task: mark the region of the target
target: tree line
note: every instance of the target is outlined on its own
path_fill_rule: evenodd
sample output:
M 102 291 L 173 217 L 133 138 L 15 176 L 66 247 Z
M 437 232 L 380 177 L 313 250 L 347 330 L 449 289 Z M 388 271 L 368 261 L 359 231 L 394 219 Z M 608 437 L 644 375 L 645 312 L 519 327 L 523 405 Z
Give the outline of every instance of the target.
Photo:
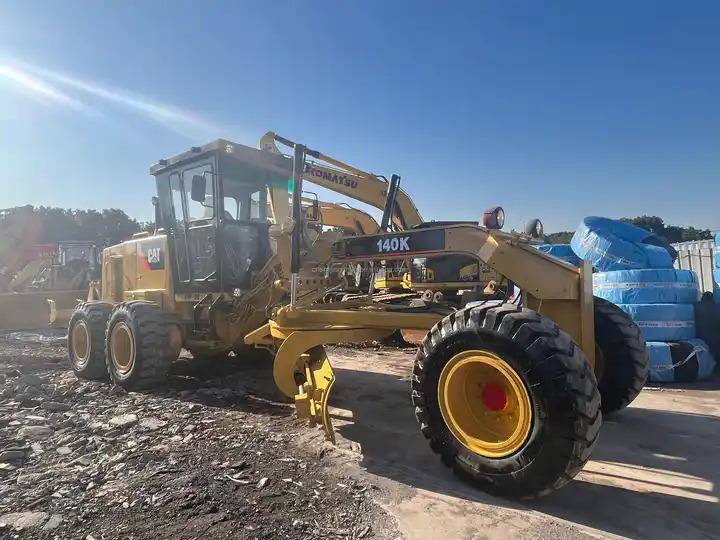
M 664 220 L 657 216 L 643 216 L 631 218 L 621 218 L 621 221 L 635 225 L 649 231 L 658 236 L 663 238 L 669 243 L 675 243 L 689 241 L 713 239 L 713 233 L 708 229 L 698 229 L 694 227 L 685 227 L 665 224 Z M 546 234 L 546 240 L 550 243 L 558 244 L 561 243 L 569 243 L 575 231 L 564 231 L 560 232 Z
M 42 221 L 42 243 L 54 244 L 64 241 L 91 241 L 101 247 L 116 244 L 128 239 L 134 234 L 141 231 L 152 232 L 155 223 L 138 221 L 130 217 L 122 210 L 114 208 L 100 210 L 88 209 L 68 209 L 41 206 L 34 209 Z M 649 231 L 663 238 L 670 243 L 709 239 L 713 237 L 710 229 L 698 229 L 694 227 L 685 227 L 665 224 L 664 220 L 657 216 L 644 216 L 630 218 L 622 218 L 621 221 L 633 224 Z M 569 243 L 574 231 L 563 231 L 545 234 L 548 243 Z
M 116 244 L 128 239 L 135 233 L 145 230 L 153 230 L 154 224 L 150 222 L 140 222 L 130 217 L 122 210 L 114 208 L 100 210 L 88 209 L 67 209 L 41 206 L 34 208 L 35 214 L 40 218 L 42 225 L 42 243 L 55 244 L 64 241 L 90 241 L 101 247 Z

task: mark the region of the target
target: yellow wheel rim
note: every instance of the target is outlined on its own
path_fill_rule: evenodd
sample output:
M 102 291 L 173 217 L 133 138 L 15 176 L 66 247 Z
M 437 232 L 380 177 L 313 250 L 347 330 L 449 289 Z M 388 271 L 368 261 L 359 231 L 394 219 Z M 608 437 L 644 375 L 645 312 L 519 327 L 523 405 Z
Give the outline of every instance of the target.
M 76 366 L 81 367 L 87 364 L 90 354 L 90 337 L 88 328 L 86 322 L 83 320 L 79 320 L 73 327 L 71 339 L 72 345 L 72 349 L 74 353 Z
M 520 376 L 509 364 L 493 353 L 480 350 L 468 350 L 454 356 L 444 367 L 441 373 L 438 388 L 438 400 L 443 418 L 446 424 L 456 439 L 473 452 L 489 458 L 503 458 L 516 452 L 525 444 L 531 429 L 533 412 L 528 391 Z
M 111 333 L 110 344 L 110 354 L 112 362 L 116 370 L 121 374 L 126 374 L 132 371 L 135 360 L 135 349 L 133 335 L 129 326 L 123 322 L 115 324 Z

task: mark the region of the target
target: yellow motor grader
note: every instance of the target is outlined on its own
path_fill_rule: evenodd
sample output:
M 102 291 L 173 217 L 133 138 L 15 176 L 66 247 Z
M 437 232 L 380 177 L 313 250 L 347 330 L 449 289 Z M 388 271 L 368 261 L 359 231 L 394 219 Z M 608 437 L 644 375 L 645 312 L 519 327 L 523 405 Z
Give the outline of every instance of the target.
M 335 377 L 323 345 L 381 339 L 399 328 L 427 331 L 415 359 L 410 392 L 420 429 L 444 463 L 485 490 L 504 496 L 529 497 L 543 494 L 566 483 L 582 468 L 597 441 L 602 415 L 624 408 L 641 390 L 647 371 L 647 356 L 638 329 L 619 308 L 592 297 L 591 266 L 574 267 L 531 248 L 528 238 L 472 224 L 428 224 L 393 232 L 349 236 L 307 232 L 316 213 L 303 203 L 302 185 L 308 158 L 328 158 L 316 151 L 283 139 L 293 150 L 292 157 L 219 140 L 157 163 L 150 169 L 157 186 L 155 235 L 141 234 L 102 253 L 102 280 L 71 316 L 68 335 L 69 358 L 76 375 L 85 378 L 108 378 L 128 390 L 161 384 L 183 346 L 195 354 L 215 355 L 251 345 L 273 350 L 273 377 L 279 389 L 295 402 L 298 415 L 323 426 L 329 440 L 335 438 L 327 406 Z M 476 302 L 454 312 L 374 301 L 370 295 L 343 302 L 322 302 L 328 292 L 345 286 L 341 269 L 349 263 L 450 255 L 474 256 L 522 291 L 513 302 L 498 300 Z M 397 183 L 387 182 L 383 222 L 402 220 L 397 210 Z M 275 222 L 267 220 L 268 203 Z

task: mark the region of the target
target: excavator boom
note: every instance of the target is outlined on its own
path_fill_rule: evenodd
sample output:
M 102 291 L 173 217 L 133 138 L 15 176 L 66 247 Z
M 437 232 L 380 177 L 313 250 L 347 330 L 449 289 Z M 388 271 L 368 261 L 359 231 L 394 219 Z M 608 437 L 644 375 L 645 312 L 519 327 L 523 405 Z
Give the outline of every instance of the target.
M 376 175 L 363 171 L 331 157 L 313 150 L 309 155 L 319 161 L 306 161 L 304 171 L 303 180 L 315 184 L 360 201 L 381 210 L 384 209 L 389 185 L 388 181 Z M 421 215 L 409 195 L 398 188 L 393 215 L 393 223 L 396 229 L 403 230 L 414 227 L 423 222 Z M 260 141 L 260 148 L 274 153 L 282 154 L 276 143 L 281 142 L 292 146 L 292 142 L 281 137 L 270 131 L 263 135 Z M 321 161 L 330 165 L 318 162 Z

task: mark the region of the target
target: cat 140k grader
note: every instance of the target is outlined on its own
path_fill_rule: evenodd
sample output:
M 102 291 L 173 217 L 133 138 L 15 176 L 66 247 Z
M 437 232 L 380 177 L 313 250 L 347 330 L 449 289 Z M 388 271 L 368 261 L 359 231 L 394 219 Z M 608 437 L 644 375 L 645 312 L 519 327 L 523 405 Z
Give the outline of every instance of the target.
M 197 355 L 222 355 L 233 349 L 241 358 L 249 345 L 273 351 L 273 377 L 279 389 L 295 402 L 298 415 L 323 426 L 328 439 L 335 440 L 327 405 L 335 377 L 323 345 L 381 339 L 401 328 L 428 332 L 417 353 L 412 374 L 411 397 L 420 429 L 445 464 L 486 491 L 510 497 L 533 497 L 565 484 L 582 468 L 597 441 L 602 415 L 623 408 L 639 393 L 647 372 L 647 356 L 638 329 L 620 309 L 592 297 L 591 266 L 574 267 L 530 247 L 529 238 L 467 223 L 419 226 L 358 236 L 329 235 L 317 228 L 317 205 L 303 205 L 302 185 L 307 158 L 326 159 L 321 153 L 283 139 L 293 150 L 292 157 L 220 140 L 160 162 L 150 169 L 157 183 L 156 234 L 142 234 L 103 251 L 101 283 L 91 289 L 90 300 L 78 305 L 70 321 L 68 338 L 69 356 L 75 374 L 84 378 L 108 378 L 128 390 L 161 384 L 182 347 Z M 483 300 L 455 311 L 374 301 L 371 295 L 343 302 L 327 302 L 327 292 L 345 287 L 341 269 L 349 263 L 450 255 L 478 258 L 522 291 L 514 300 Z M 382 225 L 397 221 L 397 182 L 388 182 Z M 267 220 L 268 203 L 275 222 Z

